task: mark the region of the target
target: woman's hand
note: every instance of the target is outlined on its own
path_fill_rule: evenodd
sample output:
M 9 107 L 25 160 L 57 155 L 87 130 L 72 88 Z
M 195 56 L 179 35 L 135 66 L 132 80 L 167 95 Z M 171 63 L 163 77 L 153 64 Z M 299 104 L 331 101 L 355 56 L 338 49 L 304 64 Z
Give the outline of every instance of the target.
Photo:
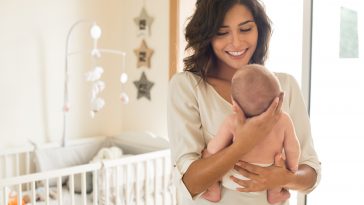
M 276 97 L 267 110 L 263 113 L 258 116 L 249 119 L 245 119 L 244 111 L 239 108 L 233 100 L 234 109 L 236 116 L 235 128 L 234 135 L 234 143 L 240 143 L 242 146 L 250 148 L 249 150 L 245 150 L 245 152 L 249 151 L 250 149 L 267 136 L 271 130 L 278 120 L 281 115 L 281 109 L 283 101 L 283 91 L 278 98 Z
M 283 187 L 294 177 L 294 173 L 293 173 L 286 168 L 284 159 L 281 156 L 281 154 L 277 154 L 275 157 L 275 161 L 274 165 L 267 167 L 262 167 L 255 165 L 250 164 L 242 161 L 240 161 L 236 164 L 234 168 L 241 174 L 250 179 L 251 180 L 241 180 L 235 177 L 231 177 L 233 181 L 245 188 L 239 188 L 236 190 L 243 192 L 253 192 L 262 191 L 278 187 Z

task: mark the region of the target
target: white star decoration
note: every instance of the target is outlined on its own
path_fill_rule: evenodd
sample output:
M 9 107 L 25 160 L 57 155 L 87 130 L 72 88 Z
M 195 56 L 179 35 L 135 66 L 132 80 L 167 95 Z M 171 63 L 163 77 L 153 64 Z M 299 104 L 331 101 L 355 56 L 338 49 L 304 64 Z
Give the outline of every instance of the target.
M 136 87 L 138 91 L 137 95 L 137 99 L 142 98 L 140 97 L 145 97 L 150 100 L 151 100 L 151 98 L 150 91 L 154 84 L 154 83 L 148 80 L 144 72 L 142 72 L 142 74 L 139 80 L 140 81 L 135 81 L 133 82 Z
M 153 22 L 153 17 L 149 16 L 147 13 L 146 9 L 143 7 L 141 11 L 139 16 L 133 19 L 138 27 L 139 30 L 141 34 L 144 34 L 146 30 L 150 36 L 151 32 L 151 25 Z

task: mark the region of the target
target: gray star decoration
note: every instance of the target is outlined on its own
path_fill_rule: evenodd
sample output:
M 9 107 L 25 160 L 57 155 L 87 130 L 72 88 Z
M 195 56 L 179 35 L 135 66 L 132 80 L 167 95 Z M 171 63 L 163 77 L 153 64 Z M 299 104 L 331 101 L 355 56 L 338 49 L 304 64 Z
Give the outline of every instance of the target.
M 147 99 L 151 100 L 151 98 L 150 91 L 154 84 L 153 82 L 149 81 L 148 80 L 144 72 L 142 72 L 142 74 L 139 80 L 140 81 L 135 81 L 133 82 L 136 87 L 138 91 L 137 98 L 138 99 L 142 97 L 146 97 Z
M 149 16 L 146 11 L 147 10 L 143 7 L 139 16 L 135 18 L 134 19 L 135 22 L 138 27 L 138 28 L 142 35 L 147 29 L 148 31 L 149 36 L 151 33 L 151 25 L 153 22 L 153 17 Z

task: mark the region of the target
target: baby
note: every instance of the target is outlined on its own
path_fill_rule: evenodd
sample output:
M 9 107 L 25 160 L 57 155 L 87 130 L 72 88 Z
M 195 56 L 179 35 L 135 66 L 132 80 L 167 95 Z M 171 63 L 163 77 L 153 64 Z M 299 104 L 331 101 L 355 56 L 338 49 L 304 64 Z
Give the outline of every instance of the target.
M 254 117 L 264 112 L 270 105 L 276 97 L 282 94 L 279 82 L 275 75 L 269 71 L 263 66 L 256 64 L 251 64 L 245 66 L 237 71 L 233 77 L 231 87 L 232 91 L 233 106 L 238 106 L 244 113 L 246 118 Z M 274 162 L 274 156 L 278 153 L 283 153 L 286 158 L 286 164 L 288 169 L 293 172 L 297 171 L 298 167 L 298 162 L 300 154 L 300 147 L 291 118 L 287 113 L 283 112 L 278 121 L 269 134 L 264 140 L 260 142 L 250 151 L 241 158 L 241 160 L 252 164 L 266 167 L 271 166 Z M 216 136 L 208 142 L 207 148 L 203 154 L 204 158 L 209 156 L 219 151 L 233 143 L 234 139 L 233 133 L 234 129 L 234 113 L 226 117 L 219 129 Z M 287 200 L 290 196 L 289 192 L 281 188 L 276 188 L 267 190 L 267 198 L 269 203 L 273 204 Z M 229 178 L 232 175 L 240 179 L 249 180 L 232 168 L 222 179 L 222 185 L 227 188 L 234 190 L 240 186 Z M 220 200 L 221 196 L 219 182 L 217 182 L 206 190 L 202 197 L 210 201 L 216 202 Z

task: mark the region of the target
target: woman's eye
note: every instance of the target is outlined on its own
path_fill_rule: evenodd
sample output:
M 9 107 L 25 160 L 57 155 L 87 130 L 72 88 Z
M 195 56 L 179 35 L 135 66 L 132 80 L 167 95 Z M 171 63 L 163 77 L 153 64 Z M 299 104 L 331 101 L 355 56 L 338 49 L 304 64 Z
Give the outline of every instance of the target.
M 215 35 L 221 36 L 225 35 L 229 32 L 217 32 L 217 34 Z
M 251 28 L 246 28 L 248 29 L 240 29 L 241 32 L 247 32 L 251 30 Z

